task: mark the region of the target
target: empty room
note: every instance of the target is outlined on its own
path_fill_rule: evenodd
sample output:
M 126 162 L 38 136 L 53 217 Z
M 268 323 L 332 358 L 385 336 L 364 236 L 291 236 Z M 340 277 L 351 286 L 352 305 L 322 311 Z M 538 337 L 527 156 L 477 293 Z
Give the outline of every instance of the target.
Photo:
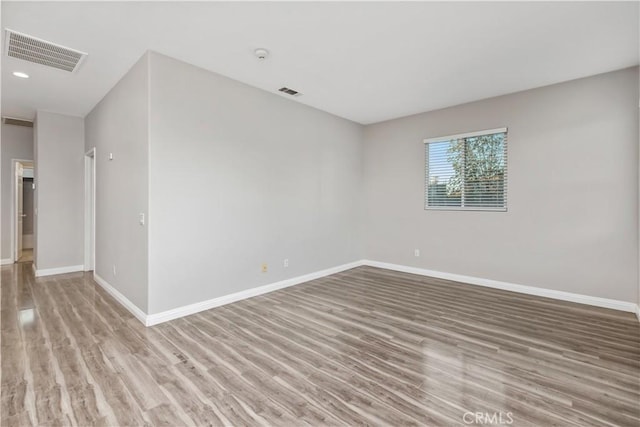
M 0 426 L 8 426 L 530 426 L 640 426 L 640 72 L 640 2 L 198 2 L 2 1 L 1 30 L 0 257 Z

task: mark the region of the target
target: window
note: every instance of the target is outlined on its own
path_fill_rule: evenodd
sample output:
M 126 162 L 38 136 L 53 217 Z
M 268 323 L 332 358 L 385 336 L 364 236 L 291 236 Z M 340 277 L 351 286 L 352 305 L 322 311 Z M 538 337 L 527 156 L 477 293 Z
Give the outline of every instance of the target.
M 425 139 L 426 169 L 426 182 L 425 209 L 450 209 L 506 211 L 507 203 L 507 128 L 489 130 L 429 139 Z

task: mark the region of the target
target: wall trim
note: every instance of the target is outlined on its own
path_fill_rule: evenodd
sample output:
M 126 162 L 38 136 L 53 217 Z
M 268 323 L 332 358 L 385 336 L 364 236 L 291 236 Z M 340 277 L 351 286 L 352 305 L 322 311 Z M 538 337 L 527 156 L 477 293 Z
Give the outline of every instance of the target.
M 5 259 L 1 259 L 0 261 L 0 265 L 7 265 L 15 263 L 13 262 L 15 261 L 11 258 L 7 258 Z
M 361 260 L 292 278 L 230 294 L 204 301 L 153 314 L 147 315 L 146 320 L 146 325 L 150 326 L 193 314 L 206 310 L 235 302 L 303 283 L 351 269 L 363 265 Z
M 94 280 L 99 285 L 146 326 L 151 326 L 155 325 L 217 307 L 293 286 L 361 266 L 368 266 L 413 274 L 450 280 L 467 284 L 505 290 L 525 294 L 549 298 L 634 313 L 640 322 L 640 305 L 629 302 L 566 292 L 475 277 L 370 260 L 361 260 L 257 287 L 153 314 L 147 314 L 101 277 L 94 272 Z M 75 266 L 76 271 L 82 271 L 83 266 Z
M 635 313 L 640 318 L 637 304 L 630 302 L 559 291 L 546 288 L 542 288 L 469 276 L 395 264 L 369 260 L 363 260 L 362 265 L 426 276 L 455 281 L 473 285 L 505 290 L 519 293 L 532 295 L 589 305 Z
M 69 273 L 83 271 L 84 267 L 83 265 L 76 265 L 74 266 L 69 266 L 47 269 L 35 270 L 35 277 L 40 277 L 53 275 Z
M 94 281 L 100 286 L 125 308 L 146 326 L 150 326 L 147 323 L 147 314 L 116 289 L 104 279 L 100 276 L 94 272 L 93 277 Z

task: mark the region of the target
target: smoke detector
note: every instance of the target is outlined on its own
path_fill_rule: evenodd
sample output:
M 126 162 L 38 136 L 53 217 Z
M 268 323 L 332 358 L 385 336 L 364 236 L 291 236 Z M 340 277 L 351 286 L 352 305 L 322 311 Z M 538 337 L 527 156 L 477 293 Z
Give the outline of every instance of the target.
M 263 48 L 259 48 L 255 50 L 254 53 L 258 60 L 261 61 L 265 60 L 269 55 L 269 51 Z

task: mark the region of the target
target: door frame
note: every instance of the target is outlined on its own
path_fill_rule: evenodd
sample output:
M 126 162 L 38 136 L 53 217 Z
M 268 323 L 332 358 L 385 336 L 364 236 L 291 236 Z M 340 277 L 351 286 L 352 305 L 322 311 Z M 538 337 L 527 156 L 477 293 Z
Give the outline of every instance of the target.
M 35 171 L 35 164 L 34 160 L 24 159 L 12 159 L 11 162 L 12 173 L 11 178 L 11 232 L 11 260 L 15 263 L 18 259 L 17 249 L 18 245 L 18 235 L 17 224 L 18 220 L 17 203 L 18 196 L 17 191 L 17 182 L 16 175 L 18 163 L 23 163 L 32 164 L 34 171 L 34 177 L 36 176 Z M 34 253 L 35 251 L 35 247 L 37 239 L 34 239 Z M 36 220 L 35 215 L 35 205 L 34 208 L 34 221 Z
M 96 148 L 94 147 L 86 152 L 84 156 L 84 190 L 85 194 L 84 201 L 84 271 L 90 271 L 95 269 L 95 253 L 96 205 Z

